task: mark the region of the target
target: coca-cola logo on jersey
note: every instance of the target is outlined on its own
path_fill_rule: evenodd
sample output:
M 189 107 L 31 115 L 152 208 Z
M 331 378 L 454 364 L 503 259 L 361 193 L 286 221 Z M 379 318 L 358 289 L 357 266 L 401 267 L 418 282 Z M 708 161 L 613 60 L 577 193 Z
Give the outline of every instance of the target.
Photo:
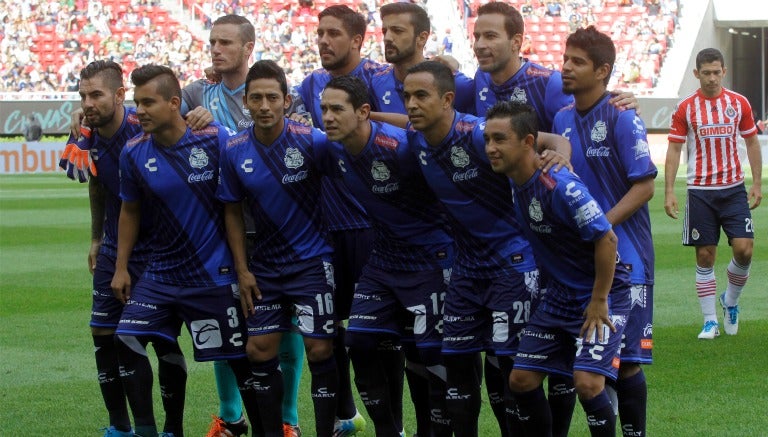
M 193 183 L 209 181 L 213 179 L 214 174 L 213 170 L 208 170 L 204 172 L 196 174 L 188 174 L 188 183 Z
M 718 124 L 716 125 L 706 125 L 698 127 L 698 136 L 703 137 L 729 137 L 735 134 L 735 127 L 732 125 Z

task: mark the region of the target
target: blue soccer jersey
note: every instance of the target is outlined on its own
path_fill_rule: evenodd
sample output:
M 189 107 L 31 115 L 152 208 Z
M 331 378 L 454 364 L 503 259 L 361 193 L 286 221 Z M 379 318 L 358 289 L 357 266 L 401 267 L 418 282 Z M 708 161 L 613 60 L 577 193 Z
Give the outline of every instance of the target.
M 220 183 L 217 193 L 218 199 L 224 202 L 237 202 L 245 200 L 255 222 L 255 244 L 251 251 L 256 261 L 282 265 L 326 255 L 330 255 L 332 251 L 327 240 L 321 211 L 321 173 L 319 167 L 320 157 L 327 148 L 327 139 L 321 131 L 286 119 L 282 134 L 271 144 L 263 144 L 256 139 L 252 129 L 241 131 L 228 142 L 222 158 Z
M 230 284 L 236 281 L 231 254 L 227 245 L 223 219 L 223 208 L 215 196 L 217 186 L 220 151 L 229 137 L 229 131 L 216 122 L 201 130 L 195 131 L 188 129 L 182 138 L 172 147 L 164 147 L 155 143 L 153 136 L 147 134 L 134 138 L 127 143 L 120 158 L 121 184 L 121 198 L 125 201 L 142 203 L 143 214 L 149 213 L 153 224 L 152 255 L 143 277 L 164 284 L 192 287 L 206 287 Z
M 634 110 L 620 111 L 608 102 L 610 96 L 606 94 L 599 102 L 584 115 L 571 106 L 556 114 L 553 131 L 570 139 L 573 150 L 571 160 L 574 170 L 588 188 L 592 196 L 604 211 L 608 211 L 615 206 L 637 180 L 656 175 L 658 170 L 651 160 L 644 123 Z M 649 212 L 647 203 L 625 221 L 613 228 L 619 240 L 618 248 L 622 262 L 629 268 L 632 284 L 654 284 L 654 253 Z
M 562 91 L 562 78 L 561 73 L 524 60 L 519 70 L 509 79 L 501 85 L 495 85 L 492 81 L 489 73 L 478 70 L 474 78 L 476 94 L 475 99 L 475 115 L 482 116 L 498 101 L 510 100 L 528 104 L 534 107 L 538 119 L 540 131 L 551 132 L 554 115 L 562 108 L 573 102 L 572 96 L 565 95 Z
M 612 228 L 599 205 L 578 177 L 566 169 L 545 174 L 539 170 L 522 186 L 514 185 L 515 214 L 532 246 L 540 266 L 547 274 L 548 282 L 547 291 L 537 308 L 550 313 L 580 318 L 584 308 L 591 298 L 595 277 L 594 242 L 602 237 Z M 629 280 L 626 268 L 617 262 L 613 284 L 621 284 L 625 299 Z
M 495 173 L 491 168 L 484 150 L 485 146 L 483 136 L 484 120 L 468 114 L 455 113 L 452 130 L 439 145 L 433 147 L 427 143 L 422 133 L 414 130 L 408 130 L 409 143 L 429 186 L 446 208 L 451 219 L 451 232 L 458 248 L 453 268 L 455 273 L 474 278 L 496 278 L 515 272 L 522 273 L 536 269 L 533 254 L 514 217 L 510 182 L 505 176 Z
M 123 122 L 115 134 L 109 138 L 100 137 L 97 130 L 93 133 L 90 153 L 97 171 L 98 176 L 94 176 L 95 180 L 104 187 L 104 217 L 102 242 L 100 248 L 100 253 L 114 259 L 117 253 L 117 243 L 118 221 L 122 202 L 120 195 L 119 158 L 122 150 L 127 142 L 132 138 L 142 133 L 141 127 L 135 113 L 135 108 L 125 107 Z M 149 243 L 151 222 L 147 220 L 142 220 L 139 236 L 130 257 L 131 262 L 145 263 L 149 258 L 150 252 Z
M 203 107 L 210 111 L 216 121 L 234 131 L 238 131 L 253 125 L 253 121 L 243 103 L 243 98 L 245 90 L 245 83 L 232 90 L 228 88 L 221 82 L 211 82 L 205 79 L 201 79 L 190 84 L 182 90 L 182 115 L 199 106 Z
M 453 260 L 452 240 L 445 232 L 446 222 L 444 210 L 426 184 L 414 156 L 410 151 L 405 130 L 386 124 L 371 121 L 372 130 L 368 143 L 358 155 L 350 155 L 341 144 L 332 143 L 329 165 L 334 167 L 352 194 L 367 210 L 375 232 L 375 238 L 369 264 L 387 270 L 412 271 L 442 269 L 449 268 Z
M 405 104 L 403 100 L 403 82 L 399 81 L 395 76 L 395 70 L 393 66 L 389 65 L 372 76 L 369 88 L 370 100 L 374 111 L 390 113 L 395 113 L 406 114 Z M 454 76 L 456 89 L 454 104 L 454 108 L 458 111 L 464 113 L 470 113 L 474 112 L 474 100 L 475 86 L 473 80 L 460 72 L 456 72 Z

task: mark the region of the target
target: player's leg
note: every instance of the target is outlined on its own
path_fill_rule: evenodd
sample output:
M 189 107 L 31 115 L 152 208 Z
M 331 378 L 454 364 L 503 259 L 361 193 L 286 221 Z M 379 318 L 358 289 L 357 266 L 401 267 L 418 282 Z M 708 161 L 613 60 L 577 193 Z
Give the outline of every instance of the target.
M 577 397 L 572 375 L 553 374 L 548 376 L 548 384 L 547 397 L 549 406 L 552 413 L 553 437 L 567 437 L 569 432 Z
M 738 331 L 739 299 L 749 276 L 752 257 L 754 238 L 754 231 L 751 213 L 749 209 L 745 191 L 742 185 L 722 192 L 722 203 L 720 209 L 722 226 L 728 238 L 732 248 L 733 256 L 727 268 L 727 286 L 725 292 L 720 295 L 720 302 L 724 312 L 724 329 L 727 335 L 735 335 Z
M 485 383 L 490 406 L 499 426 L 501 437 L 508 437 L 510 434 L 507 424 L 506 413 L 506 409 L 504 400 L 505 386 L 506 379 L 500 366 L 499 359 L 492 351 L 488 351 L 485 355 L 483 367 Z
M 155 337 L 152 342 L 158 359 L 158 380 L 165 416 L 164 432 L 171 433 L 177 437 L 183 436 L 183 422 L 187 376 L 187 368 L 184 356 L 177 342 Z
M 314 338 L 305 336 L 304 341 L 305 342 L 308 365 L 311 375 L 311 394 L 314 406 L 316 436 L 321 437 L 329 437 L 333 435 L 337 400 L 336 395 L 338 388 L 338 378 L 335 360 L 333 353 L 333 342 L 332 337 L 326 338 Z
M 591 436 L 596 437 L 608 437 L 615 436 L 616 418 L 610 398 L 605 388 L 605 376 L 601 374 L 575 370 L 574 373 L 574 379 L 579 400 L 587 417 L 587 423 Z
M 515 401 L 517 414 L 520 418 L 519 425 L 526 435 L 552 435 L 552 416 L 543 387 L 543 380 L 546 373 L 522 369 L 515 367 L 510 374 L 509 381 L 510 389 Z M 521 351 L 524 350 L 521 343 Z
M 283 384 L 284 390 L 282 404 L 282 420 L 284 424 L 293 427 L 299 427 L 298 408 L 298 397 L 304 359 L 304 345 L 303 340 L 299 332 L 293 327 L 283 334 L 280 344 L 279 353 L 279 360 L 283 378 Z M 295 325 L 295 318 L 292 318 L 292 325 Z

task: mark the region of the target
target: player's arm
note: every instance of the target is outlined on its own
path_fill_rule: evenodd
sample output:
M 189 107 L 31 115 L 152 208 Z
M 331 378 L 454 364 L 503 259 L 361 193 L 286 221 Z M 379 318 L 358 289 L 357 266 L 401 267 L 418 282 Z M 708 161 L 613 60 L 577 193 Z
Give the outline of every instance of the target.
M 224 203 L 224 216 L 227 239 L 234 260 L 236 274 L 237 272 L 240 293 L 241 305 L 243 312 L 246 317 L 255 313 L 254 304 L 254 300 L 261 300 L 261 294 L 256 282 L 255 276 L 248 270 L 247 253 L 245 239 L 245 227 L 242 208 L 242 202 Z
M 97 258 L 102 241 L 103 233 L 103 226 L 105 218 L 105 187 L 93 177 L 89 181 L 89 201 L 91 216 L 91 243 L 88 258 L 88 267 L 91 274 L 93 274 L 96 264 Z
M 639 102 L 637 98 L 631 91 L 614 90 L 610 92 L 612 96 L 609 100 L 609 103 L 616 107 L 622 110 L 634 109 L 637 114 L 639 115 L 641 111 L 640 110 Z
M 753 180 L 752 185 L 748 193 L 748 198 L 750 202 L 750 209 L 754 209 L 760 205 L 762 198 L 761 186 L 762 168 L 761 146 L 757 135 L 754 135 L 745 139 L 746 144 L 747 156 L 750 166 Z
M 193 130 L 199 130 L 204 128 L 214 121 L 212 113 L 202 106 L 199 106 L 187 112 L 185 116 L 186 125 Z
M 679 167 L 681 150 L 684 143 L 673 142 L 669 141 L 665 161 L 665 193 L 664 206 L 666 214 L 673 219 L 677 219 L 679 211 L 678 204 L 674 189 L 677 171 Z
M 625 221 L 644 205 L 653 197 L 655 187 L 653 174 L 635 181 L 627 192 L 605 215 L 609 222 L 615 226 Z
M 116 298 L 125 304 L 130 297 L 131 287 L 131 278 L 128 269 L 128 265 L 129 259 L 138 238 L 141 215 L 141 205 L 139 201 L 124 201 L 122 203 L 118 225 L 118 238 L 117 257 L 115 267 L 115 273 L 111 283 L 111 287 Z
M 406 128 L 407 124 L 409 120 L 407 115 L 398 113 L 379 112 L 375 112 L 371 111 L 370 114 L 370 119 L 374 121 L 378 121 L 386 123 L 402 128 Z
M 80 130 L 84 117 L 84 112 L 82 108 L 76 108 L 71 114 L 70 129 L 70 133 L 76 140 L 80 134 Z
M 616 265 L 616 258 L 618 238 L 613 231 L 611 229 L 594 242 L 595 250 L 594 256 L 595 270 L 595 277 L 591 299 L 584 312 L 585 319 L 579 335 L 584 338 L 591 338 L 596 332 L 596 342 L 603 342 L 603 326 L 607 324 L 614 333 L 616 330 L 609 317 L 608 297 L 613 281 Z
M 560 135 L 540 131 L 538 134 L 538 149 L 541 150 L 540 157 L 541 157 L 539 166 L 546 174 L 552 167 L 556 171 L 564 167 L 572 170 L 570 159 L 572 151 L 570 143 L 568 139 Z

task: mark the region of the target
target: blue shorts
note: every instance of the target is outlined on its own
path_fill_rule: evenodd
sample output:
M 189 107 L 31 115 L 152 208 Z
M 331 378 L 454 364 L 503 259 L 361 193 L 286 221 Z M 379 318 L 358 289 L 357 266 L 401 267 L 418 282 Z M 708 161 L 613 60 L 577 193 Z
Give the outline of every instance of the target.
M 191 335 L 194 348 L 194 357 L 196 361 L 228 360 L 245 357 L 245 327 L 241 311 L 238 288 L 236 284 L 212 287 L 182 287 L 158 283 L 150 280 L 140 280 L 133 289 L 129 300 L 124 309 L 117 330 L 117 334 L 137 336 L 157 336 L 175 342 L 180 334 L 181 324 L 185 322 Z
M 446 287 L 444 270 L 415 271 L 411 272 L 403 271 L 391 272 L 370 265 L 365 267 L 353 298 L 348 328 L 349 332 L 383 333 L 401 337 L 412 337 L 418 347 L 440 347 L 442 342 L 442 310 Z
M 531 277 L 535 271 L 524 274 L 518 273 L 507 276 L 490 279 L 472 278 L 453 274 L 446 295 L 443 320 L 443 342 L 442 353 L 447 354 L 457 354 L 489 350 L 500 356 L 510 356 L 516 353 L 519 341 L 517 334 L 529 320 L 530 314 L 532 290 L 526 286 L 526 276 Z
M 725 189 L 710 190 L 698 189 L 688 189 L 682 239 L 683 246 L 705 246 L 718 244 L 721 232 L 721 227 L 730 240 L 734 238 L 754 238 L 753 224 L 746 191 L 744 184 Z
M 113 329 L 117 328 L 124 305 L 115 297 L 111 287 L 111 283 L 115 270 L 115 258 L 101 253 L 97 257 L 96 265 L 93 275 L 93 294 L 92 304 L 90 326 L 94 327 L 109 328 Z M 135 286 L 144 271 L 146 264 L 144 263 L 129 262 L 128 268 L 132 283 Z
M 624 337 L 622 341 L 621 356 L 621 362 L 639 364 L 651 364 L 652 360 L 653 336 L 652 337 L 653 325 L 653 285 L 639 284 L 633 284 L 630 291 L 631 303 L 630 313 L 624 333 Z
M 609 315 L 616 329 L 616 333 L 605 328 L 603 342 L 597 342 L 597 338 L 589 339 L 578 338 L 584 321 L 583 317 L 570 317 L 562 315 L 554 315 L 540 308 L 535 311 L 529 323 L 521 332 L 520 343 L 514 363 L 514 368 L 549 374 L 558 374 L 569 376 L 576 370 L 600 374 L 615 381 L 620 363 L 620 351 L 623 335 L 628 318 L 626 306 L 622 305 L 620 314 L 612 311 L 613 307 L 609 307 Z
M 354 292 L 359 279 L 370 254 L 375 234 L 371 228 L 331 232 L 331 236 L 334 249 L 332 261 L 334 272 L 336 287 L 334 296 L 337 320 L 345 320 L 349 318 Z
M 286 265 L 278 265 L 253 262 L 250 266 L 262 295 L 262 300 L 254 302 L 256 313 L 247 317 L 247 331 L 249 336 L 258 336 L 276 332 L 286 332 L 292 329 L 291 319 L 295 315 L 298 320 L 296 325 L 303 336 L 319 338 L 329 338 L 335 336 L 334 275 L 331 263 L 320 258 L 315 258 Z

